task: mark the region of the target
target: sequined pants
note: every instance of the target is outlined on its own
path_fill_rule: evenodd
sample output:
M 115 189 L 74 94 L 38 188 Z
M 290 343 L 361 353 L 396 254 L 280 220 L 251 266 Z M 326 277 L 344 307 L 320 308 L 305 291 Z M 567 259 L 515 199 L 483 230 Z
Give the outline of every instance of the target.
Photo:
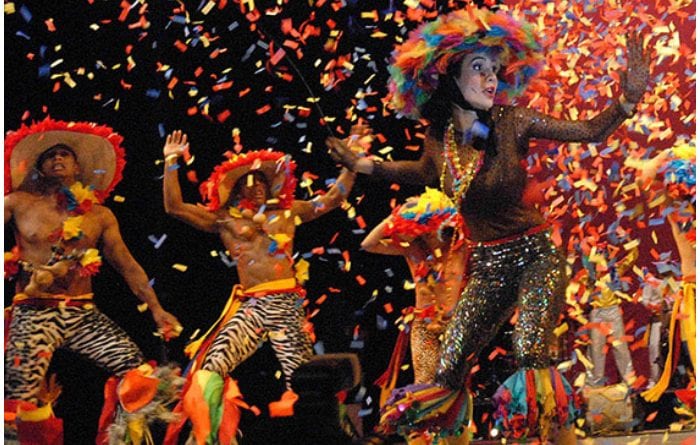
M 463 387 L 472 362 L 497 333 L 501 326 L 510 318 L 517 306 L 519 313 L 514 332 L 513 345 L 516 359 L 520 368 L 544 368 L 550 365 L 549 349 L 554 339 L 553 331 L 564 303 L 567 280 L 564 257 L 551 242 L 548 229 L 532 234 L 525 234 L 515 239 L 474 244 L 470 247 L 466 286 L 458 302 L 446 331 L 440 354 L 440 361 L 436 376 L 436 383 L 456 390 Z
M 411 324 L 411 329 L 410 338 L 412 361 L 414 373 L 414 383 L 429 383 L 433 382 L 438 363 L 440 344 L 440 333 L 430 331 L 427 327 L 426 319 L 415 318 Z

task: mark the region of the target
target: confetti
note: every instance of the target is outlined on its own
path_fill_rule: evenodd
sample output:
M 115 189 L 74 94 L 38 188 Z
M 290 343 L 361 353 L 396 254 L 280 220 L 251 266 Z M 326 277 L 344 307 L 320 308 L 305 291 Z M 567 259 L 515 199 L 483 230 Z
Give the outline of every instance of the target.
M 212 141 L 198 141 L 199 162 L 209 166 L 220 151 L 240 152 L 251 147 L 245 137 L 229 134 L 231 128 L 255 129 L 250 141 L 288 151 L 323 182 L 331 181 L 318 165 L 325 155 L 324 130 L 347 129 L 358 119 L 367 119 L 377 137 L 368 154 L 387 160 L 415 159 L 425 139 L 425 126 L 406 119 L 395 119 L 386 97 L 386 62 L 394 44 L 401 41 L 409 30 L 438 14 L 437 2 L 413 0 L 392 3 L 387 9 L 350 2 L 307 1 L 293 5 L 304 12 L 299 20 L 287 2 L 266 5 L 250 0 L 239 2 L 205 0 L 193 3 L 118 2 L 110 15 L 100 14 L 101 2 L 82 2 L 69 13 L 88 18 L 82 30 L 95 42 L 95 51 L 74 51 L 67 41 L 65 23 L 57 14 L 40 13 L 40 5 L 5 2 L 8 45 L 33 86 L 34 94 L 82 107 L 84 97 L 93 102 L 107 121 L 119 122 L 128 110 L 146 102 L 158 122 L 158 135 L 162 138 L 173 121 L 212 132 Z M 673 212 L 660 194 L 644 203 L 646 190 L 637 181 L 638 173 L 624 162 L 625 158 L 645 159 L 671 146 L 682 136 L 695 137 L 695 11 L 691 1 L 660 0 L 656 3 L 569 1 L 507 0 L 499 6 L 535 25 L 544 43 L 548 64 L 518 103 L 561 118 L 590 118 L 618 98 L 620 75 L 625 69 L 624 35 L 631 29 L 642 29 L 652 60 L 651 83 L 635 114 L 603 143 L 560 144 L 547 141 L 533 141 L 526 164 L 532 180 L 543 185 L 541 210 L 552 224 L 553 241 L 568 255 L 573 276 L 584 267 L 590 247 L 603 240 L 623 250 L 640 249 L 638 264 L 659 273 L 680 273 L 676 253 L 669 241 L 668 216 Z M 336 253 L 327 246 L 337 243 L 342 257 L 338 271 L 356 271 L 327 292 L 341 298 L 367 300 L 375 288 L 399 312 L 406 302 L 395 301 L 416 289 L 403 270 L 381 264 L 377 274 L 368 271 L 357 257 L 356 245 L 374 221 L 368 209 L 388 208 L 391 198 L 400 203 L 404 192 L 398 184 L 372 183 L 372 203 L 356 203 L 346 211 L 352 221 L 332 230 L 341 236 L 311 242 L 319 248 L 302 247 L 317 261 Z M 584 288 L 569 299 L 567 318 L 556 332 L 565 340 L 585 324 L 592 291 Z M 139 140 L 123 130 L 127 146 L 148 164 L 162 157 L 158 147 L 138 147 Z M 632 295 L 639 286 L 636 269 L 627 288 L 615 291 L 623 297 Z M 147 237 L 156 250 L 162 246 L 167 237 L 156 233 Z M 212 251 L 228 268 L 236 265 L 224 251 Z M 107 57 L 98 44 L 107 40 L 116 50 Z M 318 305 L 330 303 L 322 292 L 309 297 Z M 636 323 L 627 330 L 638 338 L 645 331 Z M 199 185 L 196 172 L 188 170 L 187 180 Z M 215 144 L 216 132 L 226 136 L 224 145 Z M 185 273 L 187 266 L 177 264 L 172 268 Z M 24 120 L 37 118 L 37 107 Z M 125 203 L 125 196 L 114 196 L 114 202 Z M 439 10 L 460 6 L 458 1 Z M 586 364 L 581 356 L 574 366 Z M 576 350 L 586 353 L 583 342 Z M 292 63 L 304 74 L 302 80 Z
M 188 266 L 182 264 L 176 263 L 172 265 L 172 268 L 180 272 L 186 272 L 188 268 Z

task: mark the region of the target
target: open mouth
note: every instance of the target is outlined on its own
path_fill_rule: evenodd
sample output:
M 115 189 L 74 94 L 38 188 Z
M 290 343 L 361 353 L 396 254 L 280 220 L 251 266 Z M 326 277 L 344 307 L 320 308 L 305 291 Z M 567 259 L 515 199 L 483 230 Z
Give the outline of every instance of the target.
M 484 91 L 486 94 L 492 97 L 495 96 L 496 90 L 496 88 L 494 87 L 489 87 L 484 90 Z

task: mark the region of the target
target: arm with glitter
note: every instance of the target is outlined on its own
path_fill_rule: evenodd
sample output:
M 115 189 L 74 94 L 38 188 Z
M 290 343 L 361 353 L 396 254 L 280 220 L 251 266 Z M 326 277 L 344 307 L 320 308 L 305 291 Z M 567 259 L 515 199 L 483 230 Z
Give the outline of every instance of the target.
M 649 78 L 650 57 L 643 49 L 642 37 L 636 33 L 627 37 L 628 66 L 626 71 L 621 74 L 621 93 L 613 104 L 591 119 L 570 121 L 556 118 L 530 110 L 522 108 L 517 108 L 518 118 L 525 126 L 524 134 L 531 138 L 537 138 L 550 139 L 569 142 L 602 142 L 628 118 L 633 116 L 636 106 L 646 89 Z
M 354 172 L 361 173 L 380 180 L 405 184 L 425 185 L 436 181 L 438 177 L 438 171 L 434 161 L 435 157 L 440 155 L 427 139 L 420 159 L 413 161 L 398 161 L 382 162 L 358 155 L 349 148 L 346 142 L 336 138 L 328 138 L 326 144 L 334 160 Z

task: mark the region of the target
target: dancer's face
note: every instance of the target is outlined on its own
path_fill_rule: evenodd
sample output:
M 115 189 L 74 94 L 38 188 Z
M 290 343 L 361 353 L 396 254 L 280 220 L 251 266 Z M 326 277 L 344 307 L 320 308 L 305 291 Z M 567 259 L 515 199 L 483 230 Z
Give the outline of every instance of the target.
M 257 175 L 250 175 L 250 177 L 244 177 L 241 179 L 245 182 L 242 188 L 242 197 L 252 202 L 258 206 L 262 206 L 267 201 L 268 187 L 265 181 Z
M 79 173 L 79 166 L 73 152 L 69 149 L 59 145 L 49 149 L 41 155 L 41 164 L 38 166 L 43 174 L 48 177 L 54 177 L 60 180 L 74 180 Z
M 459 88 L 463 95 L 464 99 L 476 109 L 486 111 L 493 107 L 498 83 L 497 74 L 501 67 L 500 62 L 498 58 L 485 52 L 478 52 L 466 55 L 462 62 L 459 77 L 455 79 Z

